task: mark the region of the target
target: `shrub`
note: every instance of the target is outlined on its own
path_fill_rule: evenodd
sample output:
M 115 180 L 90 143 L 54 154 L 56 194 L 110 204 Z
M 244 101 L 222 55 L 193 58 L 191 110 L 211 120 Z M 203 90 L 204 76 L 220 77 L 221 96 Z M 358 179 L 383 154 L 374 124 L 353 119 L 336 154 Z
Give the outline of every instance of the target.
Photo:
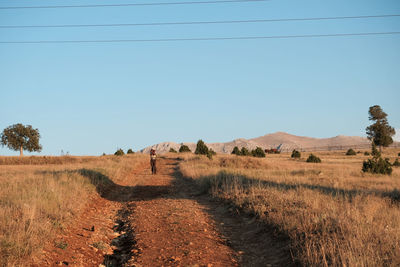
M 177 152 L 174 148 L 170 148 L 169 152 L 172 153 L 177 153 Z
M 235 146 L 231 153 L 232 154 L 237 155 L 241 155 L 241 153 L 238 147 L 236 146 Z
M 128 149 L 127 152 L 127 154 L 134 154 L 134 151 L 132 149 Z
M 381 174 L 385 174 L 390 175 L 392 172 L 392 168 L 390 163 L 388 159 L 383 159 L 380 157 L 375 157 L 371 159 L 369 159 L 363 162 L 362 170 L 363 172 L 367 172 Z
M 195 149 L 195 154 L 203 155 L 207 155 L 209 154 L 209 150 L 205 143 L 203 142 L 205 141 L 200 140 L 197 142 L 196 151 Z
M 251 151 L 252 156 L 257 157 L 266 157 L 266 155 L 263 149 L 259 147 L 257 147 L 257 148 Z
M 191 151 L 187 145 L 181 145 L 180 149 L 179 150 L 180 153 L 188 152 L 192 152 Z
M 396 159 L 392 165 L 396 167 L 399 167 L 400 165 L 400 163 L 398 159 Z
M 357 154 L 354 150 L 350 148 L 349 150 L 348 148 L 348 152 L 347 150 L 346 155 L 351 156 L 352 155 L 356 155 Z
M 400 156 L 400 151 L 398 154 L 399 158 Z
M 321 163 L 321 159 L 313 154 L 310 154 L 306 161 L 306 162 L 315 163 Z
M 369 156 L 371 154 L 367 151 L 365 152 L 364 153 L 365 156 Z
M 294 149 L 292 152 L 291 157 L 294 158 L 300 158 L 301 157 L 301 153 L 298 151 Z
M 216 152 L 214 151 L 210 148 L 207 154 L 207 157 L 210 159 L 212 159 L 213 156 L 216 155 Z
M 119 149 L 113 154 L 119 156 L 123 156 L 125 154 L 123 150 L 121 149 Z
M 244 156 L 250 156 L 251 154 L 251 153 L 246 147 L 242 147 L 242 148 L 240 152 L 241 155 Z
M 209 150 L 209 154 L 214 155 L 218 154 L 211 148 Z

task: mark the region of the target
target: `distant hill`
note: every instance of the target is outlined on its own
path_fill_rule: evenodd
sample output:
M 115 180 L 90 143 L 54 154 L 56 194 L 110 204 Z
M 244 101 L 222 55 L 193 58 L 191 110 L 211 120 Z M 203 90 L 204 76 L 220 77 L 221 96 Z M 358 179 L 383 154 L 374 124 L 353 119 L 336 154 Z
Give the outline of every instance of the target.
M 222 143 L 207 143 L 208 146 L 218 153 L 231 153 L 231 152 L 235 146 L 241 147 L 245 147 L 252 150 L 258 146 L 264 148 L 275 148 L 282 143 L 282 151 L 286 152 L 295 149 L 299 149 L 303 151 L 332 150 L 339 150 L 351 148 L 360 149 L 364 148 L 366 149 L 370 147 L 370 142 L 366 137 L 352 136 L 345 136 L 341 135 L 329 138 L 317 138 L 298 136 L 282 132 L 274 133 L 251 139 L 244 139 L 242 138 L 234 140 L 230 142 Z M 155 148 L 158 153 L 166 153 L 172 148 L 178 151 L 182 144 L 186 145 L 194 152 L 196 145 L 195 143 L 183 143 L 165 142 L 144 148 L 140 152 L 148 154 L 151 148 Z M 400 145 L 397 141 L 395 145 L 399 146 Z

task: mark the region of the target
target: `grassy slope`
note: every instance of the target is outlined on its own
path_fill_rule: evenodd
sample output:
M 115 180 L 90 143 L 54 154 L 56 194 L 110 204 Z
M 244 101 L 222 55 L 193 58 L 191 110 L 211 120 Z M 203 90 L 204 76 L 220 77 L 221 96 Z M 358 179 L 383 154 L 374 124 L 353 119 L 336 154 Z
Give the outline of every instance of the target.
M 117 183 L 119 178 L 127 174 L 140 163 L 148 159 L 142 155 L 131 155 L 122 157 L 110 156 L 100 157 L 26 157 L 20 160 L 13 157 L 1 157 L 0 162 L 15 165 L 0 165 L 0 266 L 23 265 L 23 260 L 40 250 L 45 241 L 50 240 L 69 223 L 72 217 L 78 214 L 94 194 L 101 190 L 102 184 L 111 182 L 102 178 L 107 176 Z M 88 172 L 99 175 L 95 176 L 87 176 Z
M 344 156 L 345 152 L 316 153 L 322 160 L 322 164 L 308 163 L 304 162 L 309 153 L 304 153 L 301 160 L 290 159 L 290 154 L 268 155 L 266 159 L 231 156 L 219 156 L 211 161 L 206 158 L 186 156 L 179 166 L 184 176 L 194 178 L 215 196 L 230 202 L 272 225 L 291 239 L 293 253 L 296 260 L 306 266 L 398 266 L 400 262 L 400 212 L 399 208 L 400 194 L 400 168 L 395 168 L 391 177 L 361 173 L 361 165 L 366 156 Z M 399 151 L 389 150 L 384 154 L 393 162 Z

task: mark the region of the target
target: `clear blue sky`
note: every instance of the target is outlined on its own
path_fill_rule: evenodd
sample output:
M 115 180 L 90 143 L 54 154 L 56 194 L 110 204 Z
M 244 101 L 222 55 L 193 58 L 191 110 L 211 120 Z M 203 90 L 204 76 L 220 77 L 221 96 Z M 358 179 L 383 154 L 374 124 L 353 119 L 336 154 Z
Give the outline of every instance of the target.
M 336 37 L 318 38 L 144 43 L 46 44 L 0 44 L 0 130 L 15 123 L 30 124 L 41 131 L 43 150 L 41 155 L 59 155 L 61 150 L 76 155 L 98 155 L 102 153 L 112 153 L 118 148 L 138 150 L 149 145 L 165 141 L 194 142 L 201 138 L 207 142 L 222 142 L 240 138 L 251 138 L 278 131 L 313 137 L 329 137 L 341 134 L 364 136 L 368 120 L 368 108 L 378 103 L 389 115 L 389 123 L 400 132 L 400 35 L 380 36 Z M 263 19 L 400 14 L 400 0 L 386 0 L 322 1 L 318 0 L 272 0 L 267 2 L 199 5 L 93 8 L 0 10 L 0 25 L 37 25 L 171 22 L 182 21 Z M 400 17 L 333 21 L 284 22 L 208 25 L 167 26 L 157 27 L 26 29 L 0 29 L 0 41 L 132 39 L 185 38 L 208 37 L 288 35 L 400 31 Z M 115 3 L 118 1 L 42 1 L 2 0 L 0 6 L 15 6 Z M 121 0 L 117 3 L 162 2 L 157 0 Z M 0 148 L 0 155 L 18 155 L 6 148 Z

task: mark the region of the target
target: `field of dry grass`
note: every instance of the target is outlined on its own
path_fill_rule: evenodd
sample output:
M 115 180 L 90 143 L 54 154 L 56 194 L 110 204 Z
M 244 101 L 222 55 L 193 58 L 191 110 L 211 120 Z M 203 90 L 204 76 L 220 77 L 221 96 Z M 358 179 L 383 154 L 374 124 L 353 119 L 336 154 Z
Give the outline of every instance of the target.
M 98 160 L 99 157 L 91 156 L 26 156 L 22 157 L 18 156 L 0 156 L 0 165 L 44 165 L 53 164 L 58 165 L 62 164 L 85 163 L 95 160 Z
M 301 160 L 290 159 L 290 154 L 269 155 L 264 159 L 226 155 L 220 155 L 211 160 L 204 157 L 184 155 L 180 164 L 180 170 L 185 177 L 193 178 L 214 196 L 229 202 L 242 210 L 259 218 L 285 236 L 290 238 L 292 251 L 294 260 L 306 266 L 400 266 L 400 169 L 395 167 L 391 176 L 374 175 L 361 172 L 362 161 L 369 157 L 360 154 L 353 156 L 345 156 L 345 152 L 320 152 L 315 154 L 322 159 L 322 163 L 306 163 L 305 159 L 309 153 L 303 153 Z M 398 150 L 385 150 L 383 157 L 389 157 L 392 163 L 397 156 Z
M 78 214 L 95 193 L 99 193 L 110 180 L 104 178 L 109 177 L 116 183 L 138 165 L 148 159 L 142 155 L 131 155 L 120 157 L 114 156 L 92 157 L 25 157 L 21 159 L 16 157 L 0 157 L 0 266 L 21 266 L 27 258 L 40 250 L 45 241 L 50 240 L 69 223 L 72 217 Z

